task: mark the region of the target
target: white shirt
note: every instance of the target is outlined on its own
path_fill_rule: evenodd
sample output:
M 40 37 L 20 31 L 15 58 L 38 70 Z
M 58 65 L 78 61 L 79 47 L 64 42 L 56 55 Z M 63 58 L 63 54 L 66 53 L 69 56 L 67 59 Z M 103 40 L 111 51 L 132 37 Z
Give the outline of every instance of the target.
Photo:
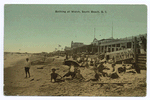
M 109 68 L 109 70 L 102 70 L 105 72 L 109 75 L 113 72 L 112 64 L 107 63 L 103 65 L 105 66 L 103 67 Z
M 31 64 L 31 62 L 29 61 L 27 62 L 26 60 L 25 64 L 25 68 L 26 67 L 30 68 Z
M 70 72 L 74 72 L 75 69 L 74 66 L 71 65 Z

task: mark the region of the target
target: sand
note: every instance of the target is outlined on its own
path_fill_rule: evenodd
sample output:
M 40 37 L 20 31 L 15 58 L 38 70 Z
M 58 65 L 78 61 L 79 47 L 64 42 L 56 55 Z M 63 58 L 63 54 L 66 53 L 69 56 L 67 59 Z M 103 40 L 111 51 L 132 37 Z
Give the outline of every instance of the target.
M 66 79 L 65 82 L 55 83 L 51 83 L 50 80 L 51 69 L 56 67 L 56 73 L 59 73 L 62 77 L 68 70 L 68 66 L 64 65 L 63 64 L 64 57 L 58 57 L 60 58 L 54 57 L 48 57 L 44 63 L 40 63 L 32 65 L 30 70 L 31 76 L 30 78 L 25 78 L 24 64 L 26 56 L 25 54 L 24 56 L 18 55 L 13 55 L 17 57 L 12 57 L 12 55 L 8 55 L 6 56 L 5 54 L 4 71 L 4 95 L 9 96 L 11 95 L 16 96 L 16 95 L 23 96 L 145 96 L 146 94 L 146 70 L 142 70 L 140 74 L 126 73 L 122 73 L 120 78 L 116 79 L 111 79 L 108 77 L 103 77 L 102 76 L 101 81 L 97 82 L 89 81 L 88 82 L 84 81 L 72 80 Z M 94 78 L 94 72 L 91 67 L 89 68 L 80 68 L 81 72 L 81 73 L 86 80 L 93 78 Z M 32 61 L 34 60 L 38 60 L 42 62 L 42 57 L 38 56 L 31 56 L 29 57 Z M 114 83 L 126 83 L 124 84 L 112 84 Z M 53 61 L 53 58 L 55 58 L 55 61 Z M 107 83 L 105 84 L 100 84 L 102 83 Z M 39 69 L 39 68 L 43 68 L 44 69 Z

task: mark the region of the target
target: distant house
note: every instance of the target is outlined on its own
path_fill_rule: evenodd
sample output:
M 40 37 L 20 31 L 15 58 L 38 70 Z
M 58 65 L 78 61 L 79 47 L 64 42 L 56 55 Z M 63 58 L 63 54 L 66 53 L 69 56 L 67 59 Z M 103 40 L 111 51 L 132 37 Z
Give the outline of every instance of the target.
M 90 43 L 94 46 L 98 46 L 102 43 L 100 42 L 111 41 L 115 39 L 111 38 L 98 40 L 95 38 L 94 38 L 92 43 Z
M 66 51 L 71 50 L 71 47 L 69 47 L 65 46 L 64 50 Z
M 83 53 L 85 54 L 86 52 L 86 54 L 91 52 L 92 50 L 92 45 L 85 45 L 74 49 L 74 53 L 80 54 Z
M 70 55 L 72 54 L 72 48 L 70 47 L 65 46 L 64 50 L 65 52 L 66 53 Z
M 137 41 L 140 41 L 140 37 L 144 37 L 147 38 L 147 34 L 143 34 L 141 35 L 133 36 L 124 38 L 116 39 L 110 39 L 112 38 L 108 39 L 99 40 L 99 52 L 102 53 L 109 52 L 113 52 L 126 49 L 133 49 L 134 47 L 134 37 L 137 37 Z
M 71 45 L 72 50 L 73 49 L 84 46 L 84 44 L 80 42 L 73 42 L 72 40 Z
M 98 49 L 100 45 L 104 42 L 109 41 L 113 41 L 115 39 L 111 38 L 98 40 L 95 38 L 94 38 L 91 44 L 92 46 L 92 51 L 93 53 L 97 53 L 99 50 Z

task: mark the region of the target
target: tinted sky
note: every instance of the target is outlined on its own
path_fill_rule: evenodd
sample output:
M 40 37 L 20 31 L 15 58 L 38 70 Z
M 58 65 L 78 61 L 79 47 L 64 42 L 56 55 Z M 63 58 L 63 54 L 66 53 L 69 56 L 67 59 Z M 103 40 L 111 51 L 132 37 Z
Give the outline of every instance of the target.
M 110 38 L 112 33 L 112 21 L 113 23 L 113 38 L 120 38 L 142 34 L 147 33 L 147 7 L 144 5 L 5 5 L 4 10 L 4 51 L 13 52 L 18 52 L 20 48 L 20 52 L 50 52 L 55 50 L 58 46 L 59 43 L 63 49 L 66 46 L 71 46 L 71 41 L 78 42 L 82 42 L 85 44 L 89 44 L 93 41 L 94 35 L 94 27 L 95 29 L 95 37 L 98 39 L 106 38 Z M 106 11 L 106 13 L 55 13 L 55 10 L 60 11 L 97 11 Z

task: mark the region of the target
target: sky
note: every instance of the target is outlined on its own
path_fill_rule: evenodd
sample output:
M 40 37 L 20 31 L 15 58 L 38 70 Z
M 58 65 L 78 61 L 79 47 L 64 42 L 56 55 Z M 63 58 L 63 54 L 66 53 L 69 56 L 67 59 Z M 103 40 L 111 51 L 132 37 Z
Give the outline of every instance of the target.
M 103 39 L 110 38 L 112 35 L 112 25 L 113 27 L 113 38 L 121 38 L 143 34 L 147 33 L 147 5 L 47 5 L 24 5 L 6 4 L 4 7 L 4 52 L 27 52 L 31 53 L 46 52 L 51 52 L 58 48 L 58 45 L 61 45 L 60 49 L 66 46 L 71 46 L 71 41 L 78 42 L 82 42 L 85 44 L 89 44 L 93 41 L 94 37 L 94 27 L 95 29 L 95 36 L 98 40 Z M 56 13 L 55 10 L 60 11 L 80 11 L 81 13 L 62 13 L 63 12 Z M 81 11 L 100 11 L 100 13 L 83 13 Z M 102 10 L 105 13 L 101 13 Z M 112 24 L 113 21 L 113 26 Z

